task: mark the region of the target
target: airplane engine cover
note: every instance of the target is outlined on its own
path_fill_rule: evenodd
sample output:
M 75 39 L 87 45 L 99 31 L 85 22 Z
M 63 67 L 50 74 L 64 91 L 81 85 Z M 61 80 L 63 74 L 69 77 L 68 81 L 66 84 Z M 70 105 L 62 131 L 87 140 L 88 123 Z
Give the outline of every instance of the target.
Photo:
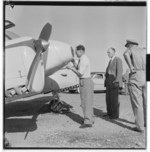
M 45 58 L 44 60 L 46 65 L 45 69 L 46 73 L 46 76 L 48 76 L 54 73 L 58 70 L 65 66 L 66 65 L 73 59 L 74 55 L 73 50 L 72 51 L 71 46 L 65 43 L 57 41 L 49 41 L 50 43 L 48 50 L 45 52 L 44 53 L 44 58 Z

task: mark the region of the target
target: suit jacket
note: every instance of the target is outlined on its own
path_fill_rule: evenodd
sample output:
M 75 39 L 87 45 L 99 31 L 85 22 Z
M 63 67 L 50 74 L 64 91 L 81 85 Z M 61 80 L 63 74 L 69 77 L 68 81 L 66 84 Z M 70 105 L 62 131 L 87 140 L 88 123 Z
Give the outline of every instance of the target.
M 105 83 L 105 87 L 110 86 L 112 88 L 117 88 L 119 85 L 119 88 L 122 88 L 122 72 L 123 74 L 122 60 L 118 57 L 114 57 L 114 58 L 108 66 L 106 70 L 106 76 Z M 114 81 L 116 82 L 118 83 L 114 83 Z

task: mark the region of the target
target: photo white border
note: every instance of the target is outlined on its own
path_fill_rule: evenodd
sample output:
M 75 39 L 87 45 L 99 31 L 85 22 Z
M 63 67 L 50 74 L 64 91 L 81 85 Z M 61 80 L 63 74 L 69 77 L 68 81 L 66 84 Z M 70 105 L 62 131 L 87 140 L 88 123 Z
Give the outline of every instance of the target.
M 1 85 L 0 90 L 0 100 L 1 98 L 0 107 L 1 107 L 0 114 L 1 118 L 0 116 L 0 149 L 3 151 L 11 152 L 14 151 L 21 151 L 23 152 L 27 150 L 23 150 L 11 149 L 12 150 L 5 149 L 4 151 L 3 146 L 3 60 L 4 62 L 3 57 L 3 14 L 4 16 L 3 7 L 3 1 L 0 1 L 1 11 L 0 15 L 1 23 L 2 23 L 0 29 L 1 36 L 0 37 L 0 47 L 1 45 L 0 58 L 1 58 L 0 61 L 1 61 L 0 70 L 1 77 L 0 82 Z M 150 45 L 149 41 L 150 33 L 150 22 L 149 24 L 150 19 L 149 12 L 150 4 L 147 0 L 147 53 L 150 54 L 150 49 L 149 51 Z M 149 117 L 148 117 L 148 121 L 147 126 L 148 126 L 147 131 L 147 149 L 145 150 L 139 150 L 141 149 L 135 150 L 137 149 L 130 150 L 126 149 L 124 150 L 118 149 L 117 151 L 121 151 L 134 152 L 132 151 L 137 152 L 135 151 L 139 152 L 150 151 L 150 144 L 148 144 L 150 140 L 149 124 L 148 123 L 150 122 Z M 150 104 L 148 101 L 150 101 L 150 96 L 149 92 L 150 88 L 150 82 L 147 82 L 147 114 L 148 115 L 146 116 L 150 116 L 150 112 L 149 108 Z M 117 150 L 115 149 L 108 150 L 102 149 L 94 149 L 96 150 L 88 149 L 91 151 L 96 151 L 94 150 L 110 152 L 115 151 Z M 28 152 L 32 152 L 37 150 L 34 149 L 30 149 L 32 150 L 27 149 Z M 61 150 L 55 150 L 55 152 L 59 151 L 66 152 L 66 148 L 65 150 Z M 93 0 L 96 1 L 107 1 L 108 3 L 108 0 Z M 74 151 L 77 149 L 67 149 L 70 151 Z M 136 1 L 146 1 L 144 0 L 133 0 Z M 52 151 L 55 149 L 45 149 L 48 150 Z M 32 0 L 33 1 L 42 1 L 40 0 Z M 85 150 L 76 150 L 79 151 L 87 151 Z M 41 151 L 46 151 L 43 149 L 39 150 Z M 81 0 L 84 1 L 91 1 L 89 0 Z M 75 1 L 81 1 L 79 0 L 72 0 Z M 132 0 L 125 0 L 128 1 L 134 1 Z M 112 1 L 117 1 L 118 3 L 118 0 L 114 0 Z M 58 0 L 60 1 L 64 1 L 64 0 Z M 25 0 L 20 0 L 21 1 L 25 1 Z M 55 0 L 51 0 L 52 1 L 57 1 Z M 124 0 L 119 0 L 122 1 L 126 1 Z M 27 1 L 31 1 L 30 0 L 26 0 Z M 45 0 L 45 1 L 49 1 L 49 0 Z M 65 1 L 69 1 L 70 0 L 66 0 Z

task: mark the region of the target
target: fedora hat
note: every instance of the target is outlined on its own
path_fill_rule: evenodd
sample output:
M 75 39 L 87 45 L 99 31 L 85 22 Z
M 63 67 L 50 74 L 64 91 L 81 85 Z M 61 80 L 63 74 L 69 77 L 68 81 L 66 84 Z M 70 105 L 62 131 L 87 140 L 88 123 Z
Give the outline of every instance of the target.
M 134 40 L 130 40 L 132 39 L 128 40 L 130 39 L 126 40 L 126 42 L 125 46 L 126 48 L 128 44 L 132 44 L 139 45 L 137 44 L 139 43 Z

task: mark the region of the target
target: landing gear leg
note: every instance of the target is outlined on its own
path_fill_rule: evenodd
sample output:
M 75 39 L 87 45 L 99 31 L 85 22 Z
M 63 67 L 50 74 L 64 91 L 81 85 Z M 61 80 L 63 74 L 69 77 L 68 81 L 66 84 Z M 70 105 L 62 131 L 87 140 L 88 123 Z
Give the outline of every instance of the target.
M 52 91 L 53 97 L 53 101 L 52 99 L 49 105 L 49 108 L 52 112 L 57 113 L 63 113 L 74 112 L 73 107 L 63 101 L 60 100 L 60 96 L 58 92 L 54 91 Z M 71 109 L 73 110 L 70 110 Z
M 60 99 L 60 96 L 58 92 L 54 91 L 52 91 L 53 96 L 53 100 L 57 100 L 59 103 Z
M 53 97 L 54 98 L 50 101 L 49 106 L 49 110 L 53 112 L 58 113 L 59 112 L 58 109 L 62 107 L 61 103 L 60 102 L 60 97 L 58 92 L 54 91 L 52 91 Z

